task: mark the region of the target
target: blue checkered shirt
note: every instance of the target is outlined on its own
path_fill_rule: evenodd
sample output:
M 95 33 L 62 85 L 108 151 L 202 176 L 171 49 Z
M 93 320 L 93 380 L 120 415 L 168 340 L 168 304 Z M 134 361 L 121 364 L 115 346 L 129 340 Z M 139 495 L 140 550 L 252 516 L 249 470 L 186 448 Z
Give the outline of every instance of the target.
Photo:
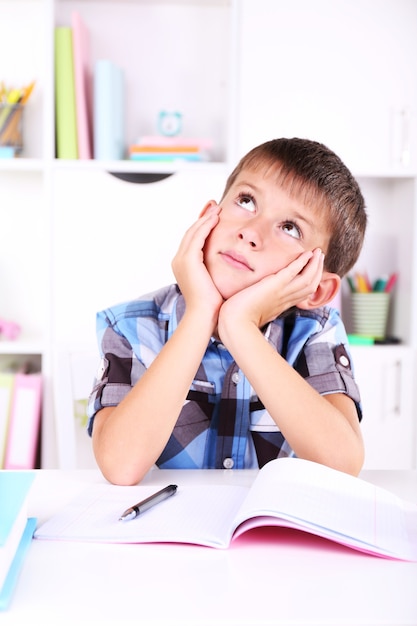
M 156 464 L 161 468 L 256 468 L 277 457 L 295 455 L 280 431 L 231 355 L 220 342 L 212 338 L 207 348 L 170 438 Z M 163 346 L 173 334 L 184 312 L 185 303 L 177 285 L 170 285 L 142 298 L 104 310 L 97 315 L 97 333 L 102 359 L 88 407 L 89 416 L 88 433 L 92 434 L 94 416 L 101 408 L 118 405 L 150 365 Z M 359 391 L 353 377 L 345 330 L 337 310 L 326 307 L 310 311 L 296 310 L 271 322 L 263 331 L 267 340 L 273 345 L 312 387 L 322 394 L 345 393 L 356 403 L 359 420 L 361 416 Z M 276 380 L 276 393 L 280 394 L 280 381 Z

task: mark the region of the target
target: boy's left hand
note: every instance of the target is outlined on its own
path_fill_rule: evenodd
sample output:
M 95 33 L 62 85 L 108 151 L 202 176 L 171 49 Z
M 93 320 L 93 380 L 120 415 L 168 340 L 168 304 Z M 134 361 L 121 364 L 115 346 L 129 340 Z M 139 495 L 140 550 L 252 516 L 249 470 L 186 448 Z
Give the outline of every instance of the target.
M 304 252 L 287 266 L 275 273 L 266 277 L 249 287 L 235 294 L 222 305 L 219 318 L 219 333 L 221 329 L 221 321 L 226 318 L 233 319 L 235 324 L 239 319 L 254 323 L 260 328 L 277 317 L 285 311 L 305 300 L 317 290 L 323 274 L 324 256 L 320 249 Z

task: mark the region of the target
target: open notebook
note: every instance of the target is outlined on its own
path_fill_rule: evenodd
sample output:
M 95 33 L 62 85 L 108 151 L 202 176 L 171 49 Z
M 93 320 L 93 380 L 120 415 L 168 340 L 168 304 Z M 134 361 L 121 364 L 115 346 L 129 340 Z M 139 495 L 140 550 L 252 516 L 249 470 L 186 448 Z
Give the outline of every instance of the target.
M 325 538 L 361 551 L 385 557 L 407 560 L 417 560 L 417 505 L 403 501 L 393 494 L 368 482 L 315 463 L 295 458 L 273 460 L 261 469 L 251 487 L 223 485 L 178 486 L 177 494 L 128 522 L 120 522 L 119 518 L 124 510 L 155 492 L 158 488 L 146 486 L 124 487 L 102 484 L 88 488 L 67 507 L 42 525 L 34 534 L 37 539 L 67 540 L 97 542 L 138 543 L 164 542 L 169 543 L 188 543 L 226 549 L 234 539 L 251 528 L 265 526 L 282 526 L 301 530 Z

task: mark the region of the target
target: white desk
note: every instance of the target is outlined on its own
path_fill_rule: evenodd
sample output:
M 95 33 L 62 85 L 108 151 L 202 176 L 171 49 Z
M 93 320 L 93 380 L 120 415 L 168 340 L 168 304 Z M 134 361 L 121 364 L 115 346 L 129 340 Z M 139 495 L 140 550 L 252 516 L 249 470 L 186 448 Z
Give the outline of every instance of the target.
M 8 611 L 0 614 L 0 626 L 23 625 L 112 624 L 116 626 L 130 624 L 177 626 L 225 625 L 230 626 L 254 626 L 282 624 L 364 624 L 397 626 L 417 624 L 417 563 L 391 561 L 365 555 L 320 539 L 285 529 L 256 531 L 256 540 L 248 543 L 243 536 L 228 550 L 176 545 L 120 545 L 33 541 Z M 29 513 L 43 522 L 89 483 L 105 482 L 99 471 L 69 471 L 39 470 L 33 487 Z M 253 480 L 254 472 L 225 470 L 193 471 L 153 470 L 143 482 L 161 487 L 171 482 L 181 485 L 189 483 L 227 482 L 247 483 Z M 402 497 L 417 502 L 417 472 L 395 471 L 364 471 L 360 477 L 392 490 Z

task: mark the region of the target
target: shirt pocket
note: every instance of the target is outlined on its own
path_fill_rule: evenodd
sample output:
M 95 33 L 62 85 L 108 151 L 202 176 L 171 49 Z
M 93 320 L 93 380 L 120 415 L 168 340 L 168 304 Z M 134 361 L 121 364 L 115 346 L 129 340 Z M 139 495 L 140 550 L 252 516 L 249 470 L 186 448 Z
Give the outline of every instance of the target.
M 208 381 L 204 381 L 194 380 L 191 385 L 188 393 L 186 398 L 186 402 L 209 403 L 213 404 L 214 398 L 216 393 L 215 384 Z
M 249 429 L 253 432 L 280 432 L 278 427 L 260 400 L 256 397 L 251 398 L 250 405 L 250 424 Z

